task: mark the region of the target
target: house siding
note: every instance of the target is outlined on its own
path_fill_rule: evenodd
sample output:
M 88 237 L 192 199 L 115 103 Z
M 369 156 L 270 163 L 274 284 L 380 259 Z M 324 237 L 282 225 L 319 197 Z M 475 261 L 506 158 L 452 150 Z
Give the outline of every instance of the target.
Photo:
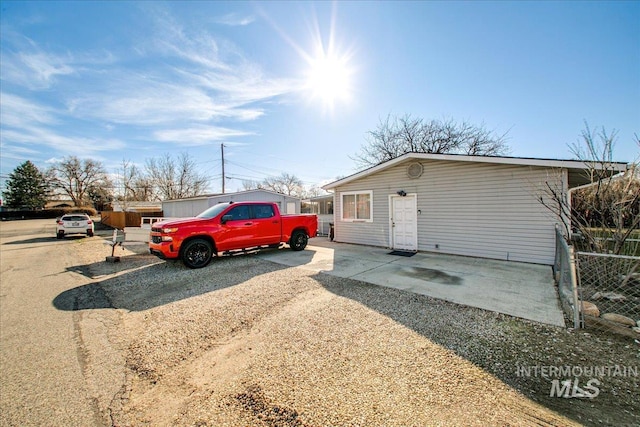
M 170 218 L 186 218 L 195 216 L 207 209 L 210 205 L 206 197 L 201 199 L 185 200 L 179 200 L 163 201 L 162 204 L 163 216 Z
M 555 168 L 432 160 L 420 160 L 425 170 L 420 178 L 410 180 L 406 173 L 407 165 L 416 160 L 410 160 L 387 169 L 340 186 L 335 189 L 335 241 L 389 247 L 389 196 L 401 191 L 417 194 L 417 216 L 418 250 L 544 264 L 552 265 L 555 249 L 554 225 L 558 221 L 539 201 L 541 187 L 549 181 L 562 185 L 564 171 Z M 341 220 L 341 192 L 373 190 L 373 222 L 347 222 Z

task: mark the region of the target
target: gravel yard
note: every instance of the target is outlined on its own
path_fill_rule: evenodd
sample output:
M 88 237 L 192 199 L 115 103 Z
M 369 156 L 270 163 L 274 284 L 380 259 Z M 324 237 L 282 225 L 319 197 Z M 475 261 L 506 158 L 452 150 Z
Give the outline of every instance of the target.
M 78 240 L 79 265 L 69 269 L 88 278 L 87 284 L 62 293 L 52 302 L 59 310 L 76 310 L 86 380 L 106 424 L 121 426 L 243 426 L 413 426 L 436 425 L 640 425 L 640 377 L 632 375 L 599 377 L 599 394 L 594 399 L 549 397 L 553 379 L 518 373 L 518 366 L 640 366 L 639 347 L 633 340 L 546 326 L 388 288 L 279 265 L 266 261 L 259 254 L 218 259 L 202 270 L 188 270 L 177 262 L 163 262 L 149 255 L 120 252 L 123 261 L 112 265 L 103 261 L 108 249 L 97 238 Z M 106 378 L 118 378 L 113 384 L 102 381 Z M 580 377 L 582 387 L 590 378 Z

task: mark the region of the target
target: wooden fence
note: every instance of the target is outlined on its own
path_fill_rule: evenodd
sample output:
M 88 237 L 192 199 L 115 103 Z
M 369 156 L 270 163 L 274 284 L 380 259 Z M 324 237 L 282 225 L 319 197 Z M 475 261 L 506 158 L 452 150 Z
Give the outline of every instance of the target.
M 142 222 L 142 216 L 149 217 L 163 217 L 163 212 L 148 212 L 140 213 L 136 212 L 108 211 L 101 211 L 101 223 L 110 227 L 119 229 L 123 229 L 126 227 L 140 227 Z

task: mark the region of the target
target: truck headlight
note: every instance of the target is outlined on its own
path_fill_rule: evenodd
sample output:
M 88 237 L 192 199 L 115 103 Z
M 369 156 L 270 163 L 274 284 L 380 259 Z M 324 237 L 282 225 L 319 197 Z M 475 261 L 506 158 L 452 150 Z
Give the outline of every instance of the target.
M 176 227 L 172 227 L 174 228 L 164 228 L 162 229 L 162 233 L 174 233 L 178 231 L 178 228 Z

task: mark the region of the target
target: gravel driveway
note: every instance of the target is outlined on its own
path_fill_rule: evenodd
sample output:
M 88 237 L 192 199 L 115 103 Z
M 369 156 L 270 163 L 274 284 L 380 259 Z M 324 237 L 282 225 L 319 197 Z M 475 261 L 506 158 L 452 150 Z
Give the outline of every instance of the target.
M 120 252 L 122 262 L 110 265 L 102 260 L 111 249 L 95 237 L 64 248 L 75 252 L 77 262 L 67 268 L 69 274 L 84 276 L 86 283 L 59 294 L 52 302 L 56 310 L 74 313 L 85 380 L 99 418 L 107 425 L 156 426 L 413 426 L 436 425 L 636 425 L 640 424 L 639 378 L 635 376 L 600 378 L 599 395 L 593 399 L 549 397 L 552 380 L 535 375 L 518 374 L 518 366 L 639 366 L 639 347 L 633 340 L 584 333 L 538 324 L 422 296 L 271 263 L 258 254 L 218 259 L 202 270 L 187 270 L 179 262 L 163 262 L 149 255 Z

